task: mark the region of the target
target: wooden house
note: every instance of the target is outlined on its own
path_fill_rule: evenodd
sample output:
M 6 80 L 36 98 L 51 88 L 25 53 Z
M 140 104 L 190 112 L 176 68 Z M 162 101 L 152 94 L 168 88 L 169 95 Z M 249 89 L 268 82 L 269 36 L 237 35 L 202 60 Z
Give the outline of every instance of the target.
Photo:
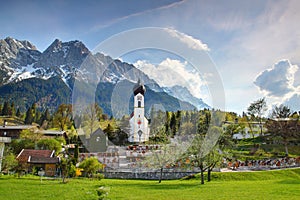
M 11 126 L 13 125 L 8 125 L 4 124 L 3 126 L 0 126 L 0 137 L 11 137 L 11 139 L 16 139 L 20 138 L 20 135 L 23 130 L 33 130 L 37 129 L 37 127 L 32 125 L 17 125 Z
M 31 173 L 34 167 L 38 169 L 38 170 L 42 170 L 45 171 L 45 176 L 54 176 L 57 174 L 57 170 L 59 162 L 59 157 L 55 157 L 55 151 L 47 150 L 38 150 L 28 149 L 24 149 L 18 154 L 17 159 L 20 165 L 23 165 L 27 167 L 26 172 Z

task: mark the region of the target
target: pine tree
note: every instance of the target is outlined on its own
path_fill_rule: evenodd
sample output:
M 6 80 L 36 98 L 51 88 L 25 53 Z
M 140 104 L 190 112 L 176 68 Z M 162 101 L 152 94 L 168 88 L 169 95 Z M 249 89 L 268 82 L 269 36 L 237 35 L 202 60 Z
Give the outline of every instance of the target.
M 31 106 L 30 109 L 29 107 L 26 113 L 25 122 L 23 123 L 28 124 L 32 124 L 32 122 L 34 121 L 34 117 Z
M 42 128 L 47 129 L 48 127 L 49 121 L 51 120 L 51 116 L 49 111 L 48 108 L 47 108 L 43 114 L 42 112 L 40 119 L 39 118 L 38 122 Z
M 175 135 L 177 131 L 176 120 L 175 112 L 174 114 L 173 112 L 170 120 L 170 127 L 172 135 Z
M 34 122 L 39 123 L 41 119 L 42 115 L 43 114 L 39 111 L 37 109 L 34 117 Z
M 3 115 L 1 116 L 5 116 L 9 115 L 9 107 L 10 107 L 8 102 L 6 101 L 5 101 L 3 106 L 1 114 Z
M 20 118 L 22 114 L 21 113 L 19 108 L 18 107 L 16 114 L 16 116 Z
M 37 115 L 36 105 L 34 102 L 31 107 L 31 111 L 33 116 L 33 122 L 36 122 L 36 116 L 37 118 L 36 113 Z
M 16 110 L 14 104 L 14 102 L 12 102 L 10 108 L 10 115 L 12 116 L 16 116 Z
M 109 123 L 108 123 L 107 127 L 103 130 L 107 135 L 110 140 L 111 140 L 115 139 L 115 135 L 116 136 L 114 131 L 114 127 Z

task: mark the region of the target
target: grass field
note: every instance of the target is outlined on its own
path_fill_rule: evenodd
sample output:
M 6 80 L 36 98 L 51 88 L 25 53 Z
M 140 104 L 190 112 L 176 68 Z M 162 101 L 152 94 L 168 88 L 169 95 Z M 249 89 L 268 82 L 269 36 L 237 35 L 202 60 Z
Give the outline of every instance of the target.
M 187 199 L 187 200 L 194 199 L 228 199 L 232 200 L 251 199 L 286 199 L 293 200 L 300 199 L 300 169 L 259 172 L 239 172 L 217 173 L 212 174 L 213 182 L 207 182 L 200 186 L 199 179 L 183 180 L 163 181 L 159 185 L 157 181 L 139 180 L 123 180 L 105 179 L 101 180 L 77 179 L 70 179 L 67 184 L 61 183 L 61 180 L 43 180 L 42 183 L 38 177 L 29 177 L 15 178 L 8 176 L 0 176 L 0 199 L 10 200 L 14 199 L 18 200 L 23 199 L 45 199 L 49 200 L 70 199 L 97 199 L 97 195 L 96 190 L 101 186 L 105 186 L 109 191 L 108 199 L 125 199 L 132 200 L 136 199 L 151 200 L 168 200 L 172 199 L 176 200 Z

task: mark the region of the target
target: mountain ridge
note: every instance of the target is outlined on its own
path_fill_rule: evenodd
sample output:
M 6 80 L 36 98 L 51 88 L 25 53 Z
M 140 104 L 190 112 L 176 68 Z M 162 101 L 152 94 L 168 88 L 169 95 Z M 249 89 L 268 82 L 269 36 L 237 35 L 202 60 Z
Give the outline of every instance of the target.
M 143 72 L 138 69 L 133 65 L 110 57 L 100 53 L 92 54 L 90 50 L 81 42 L 77 40 L 67 42 L 63 42 L 56 38 L 47 49 L 41 52 L 31 43 L 25 40 L 21 41 L 8 37 L 0 40 L 0 79 L 1 77 L 0 88 L 1 96 L 0 101 L 8 100 L 12 101 L 18 97 L 13 92 L 17 92 L 19 97 L 26 96 L 28 92 L 35 97 L 30 98 L 21 106 L 25 107 L 33 103 L 39 102 L 42 99 L 45 106 L 49 103 L 55 105 L 59 103 L 70 103 L 72 90 L 75 82 L 80 77 L 85 78 L 87 74 L 95 71 L 86 71 L 82 66 L 87 58 L 92 58 L 94 64 L 97 69 L 98 80 L 97 84 L 104 83 L 112 83 L 110 87 L 114 86 L 123 80 L 127 80 L 133 83 L 140 79 L 144 82 L 150 90 L 158 94 L 156 98 L 159 104 L 159 99 L 163 99 L 166 104 L 168 99 L 173 103 L 167 106 L 169 109 L 174 104 L 173 110 L 180 109 L 175 101 L 176 98 L 182 104 L 186 105 L 185 109 L 195 109 L 195 106 L 190 103 L 184 102 L 185 100 L 181 99 L 170 94 L 157 84 L 155 80 L 151 79 Z M 46 87 L 49 82 L 54 87 L 58 87 L 63 90 L 53 90 Z M 40 86 L 42 88 L 40 92 L 38 87 L 31 87 L 27 85 L 33 82 Z M 32 93 L 34 89 L 36 93 L 41 92 L 43 95 Z M 46 102 L 45 99 L 49 99 L 55 102 Z M 111 113 L 108 107 L 104 112 Z M 56 79 L 56 84 L 51 83 Z M 69 97 L 62 97 L 64 94 Z M 106 104 L 110 102 L 103 102 Z

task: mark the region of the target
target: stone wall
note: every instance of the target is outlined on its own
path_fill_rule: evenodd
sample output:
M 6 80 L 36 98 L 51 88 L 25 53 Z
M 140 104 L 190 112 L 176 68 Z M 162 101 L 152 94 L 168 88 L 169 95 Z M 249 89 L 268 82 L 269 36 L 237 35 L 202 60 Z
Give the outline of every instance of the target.
M 103 173 L 105 177 L 105 178 L 120 179 L 135 179 L 154 180 L 159 180 L 160 174 L 160 172 L 158 171 L 144 172 L 140 172 L 136 171 L 138 172 L 105 172 Z M 163 180 L 168 180 L 179 179 L 188 176 L 198 173 L 199 172 L 178 172 L 164 171 L 162 177 Z

